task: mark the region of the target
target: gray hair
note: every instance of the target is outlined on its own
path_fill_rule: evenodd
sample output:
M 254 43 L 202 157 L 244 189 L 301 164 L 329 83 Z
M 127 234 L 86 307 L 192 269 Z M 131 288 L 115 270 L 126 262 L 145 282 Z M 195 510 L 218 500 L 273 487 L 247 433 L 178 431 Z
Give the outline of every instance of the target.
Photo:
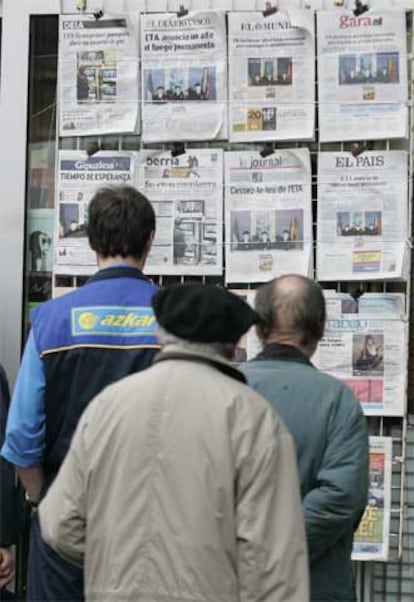
M 231 343 L 220 343 L 222 342 L 204 343 L 194 342 L 182 339 L 166 331 L 162 327 L 158 326 L 158 330 L 157 334 L 160 345 L 164 348 L 172 345 L 177 346 L 189 351 L 192 351 L 208 355 L 216 355 L 228 359 L 232 359 L 235 349 L 235 344 Z

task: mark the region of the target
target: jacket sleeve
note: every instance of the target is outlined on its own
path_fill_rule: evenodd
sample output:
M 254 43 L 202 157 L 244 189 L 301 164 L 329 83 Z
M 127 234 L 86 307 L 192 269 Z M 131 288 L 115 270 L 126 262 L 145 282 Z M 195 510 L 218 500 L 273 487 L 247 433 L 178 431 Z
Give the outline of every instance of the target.
M 13 465 L 8 462 L 4 459 L 0 457 L 0 547 L 6 547 L 17 543 L 19 535 L 23 510 L 22 500 L 18 487 Z M 10 397 L 7 377 L 1 365 L 0 367 L 0 446 L 3 445 Z
M 309 601 L 308 582 L 308 565 L 305 534 L 302 515 L 294 445 L 291 436 L 274 415 L 270 405 L 259 430 L 250 429 L 251 442 L 240 463 L 236 487 L 239 591 L 240 602 L 305 602 Z
M 88 426 L 88 410 L 86 410 L 78 424 L 69 450 L 56 478 L 39 507 L 39 514 L 42 536 L 45 541 L 64 559 L 74 564 L 82 566 L 85 552 L 86 526 L 86 466 L 87 458 L 85 442 L 85 437 Z
M 307 535 L 310 563 L 316 559 L 348 532 L 355 530 L 362 516 L 367 502 L 368 484 L 369 446 L 366 420 L 359 405 L 350 390 L 344 387 L 337 405 L 330 418 L 327 435 L 327 443 L 320 469 L 317 475 L 316 486 L 303 498 L 303 506 Z

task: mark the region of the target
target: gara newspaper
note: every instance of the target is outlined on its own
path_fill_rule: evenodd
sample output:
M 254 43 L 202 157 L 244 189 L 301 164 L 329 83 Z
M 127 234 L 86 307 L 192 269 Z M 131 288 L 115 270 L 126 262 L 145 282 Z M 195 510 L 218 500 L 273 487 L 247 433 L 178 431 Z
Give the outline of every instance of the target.
M 402 138 L 408 136 L 408 104 L 406 23 L 404 11 L 382 12 L 373 10 L 356 17 L 352 12 L 321 11 L 317 13 L 318 37 L 319 124 L 321 142 L 342 140 L 394 138 Z

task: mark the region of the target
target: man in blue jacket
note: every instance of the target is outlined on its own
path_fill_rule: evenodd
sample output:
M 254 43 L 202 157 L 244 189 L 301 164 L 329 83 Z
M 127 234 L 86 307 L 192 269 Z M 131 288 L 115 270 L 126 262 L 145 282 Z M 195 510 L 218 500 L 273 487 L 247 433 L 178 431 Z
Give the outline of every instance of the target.
M 364 511 L 367 500 L 369 455 L 367 425 L 358 402 L 348 387 L 336 379 L 317 370 L 311 363 L 310 359 L 323 335 L 326 317 L 324 296 L 319 285 L 303 276 L 288 275 L 272 280 L 257 291 L 255 305 L 262 322 L 257 328 L 264 349 L 255 359 L 241 367 L 250 385 L 266 398 L 284 420 L 295 440 L 301 484 L 302 504 L 306 526 L 310 565 L 312 602 L 356 601 L 351 559 L 353 536 Z
M 12 546 L 17 544 L 21 522 L 23 508 L 21 503 L 20 494 L 16 482 L 14 468 L 11 464 L 2 458 L 0 458 L 0 601 L 13 600 L 17 599 L 10 592 L 5 589 L 13 580 L 15 563 Z M 9 403 L 10 399 L 8 382 L 4 368 L 0 364 L 0 444 L 3 445 Z
M 84 286 L 64 296 L 47 302 L 36 308 L 32 314 L 32 327 L 25 349 L 12 400 L 7 424 L 6 439 L 1 451 L 2 457 L 17 466 L 20 478 L 31 503 L 36 505 L 55 477 L 69 447 L 77 423 L 88 402 L 108 385 L 127 375 L 144 369 L 150 365 L 159 347 L 156 337 L 156 322 L 150 302 L 156 288 L 142 273 L 155 233 L 155 215 L 152 207 L 146 198 L 130 186 L 100 189 L 91 201 L 89 209 L 88 234 L 90 246 L 96 252 L 99 270 Z M 78 601 L 83 599 L 83 576 L 80 569 L 62 560 L 41 539 L 37 515 L 33 517 L 31 529 L 28 576 L 28 602 Z

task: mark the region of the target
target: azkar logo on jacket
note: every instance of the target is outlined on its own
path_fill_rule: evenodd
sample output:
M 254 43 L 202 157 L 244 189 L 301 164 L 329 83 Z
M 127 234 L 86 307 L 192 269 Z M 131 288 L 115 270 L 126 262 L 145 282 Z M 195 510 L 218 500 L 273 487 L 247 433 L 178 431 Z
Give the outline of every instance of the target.
M 137 336 L 143 336 L 154 335 L 156 331 L 156 321 L 152 309 L 148 307 L 129 307 L 107 306 L 98 306 L 94 307 L 80 307 L 72 308 L 71 323 L 72 336 L 90 335 Z

